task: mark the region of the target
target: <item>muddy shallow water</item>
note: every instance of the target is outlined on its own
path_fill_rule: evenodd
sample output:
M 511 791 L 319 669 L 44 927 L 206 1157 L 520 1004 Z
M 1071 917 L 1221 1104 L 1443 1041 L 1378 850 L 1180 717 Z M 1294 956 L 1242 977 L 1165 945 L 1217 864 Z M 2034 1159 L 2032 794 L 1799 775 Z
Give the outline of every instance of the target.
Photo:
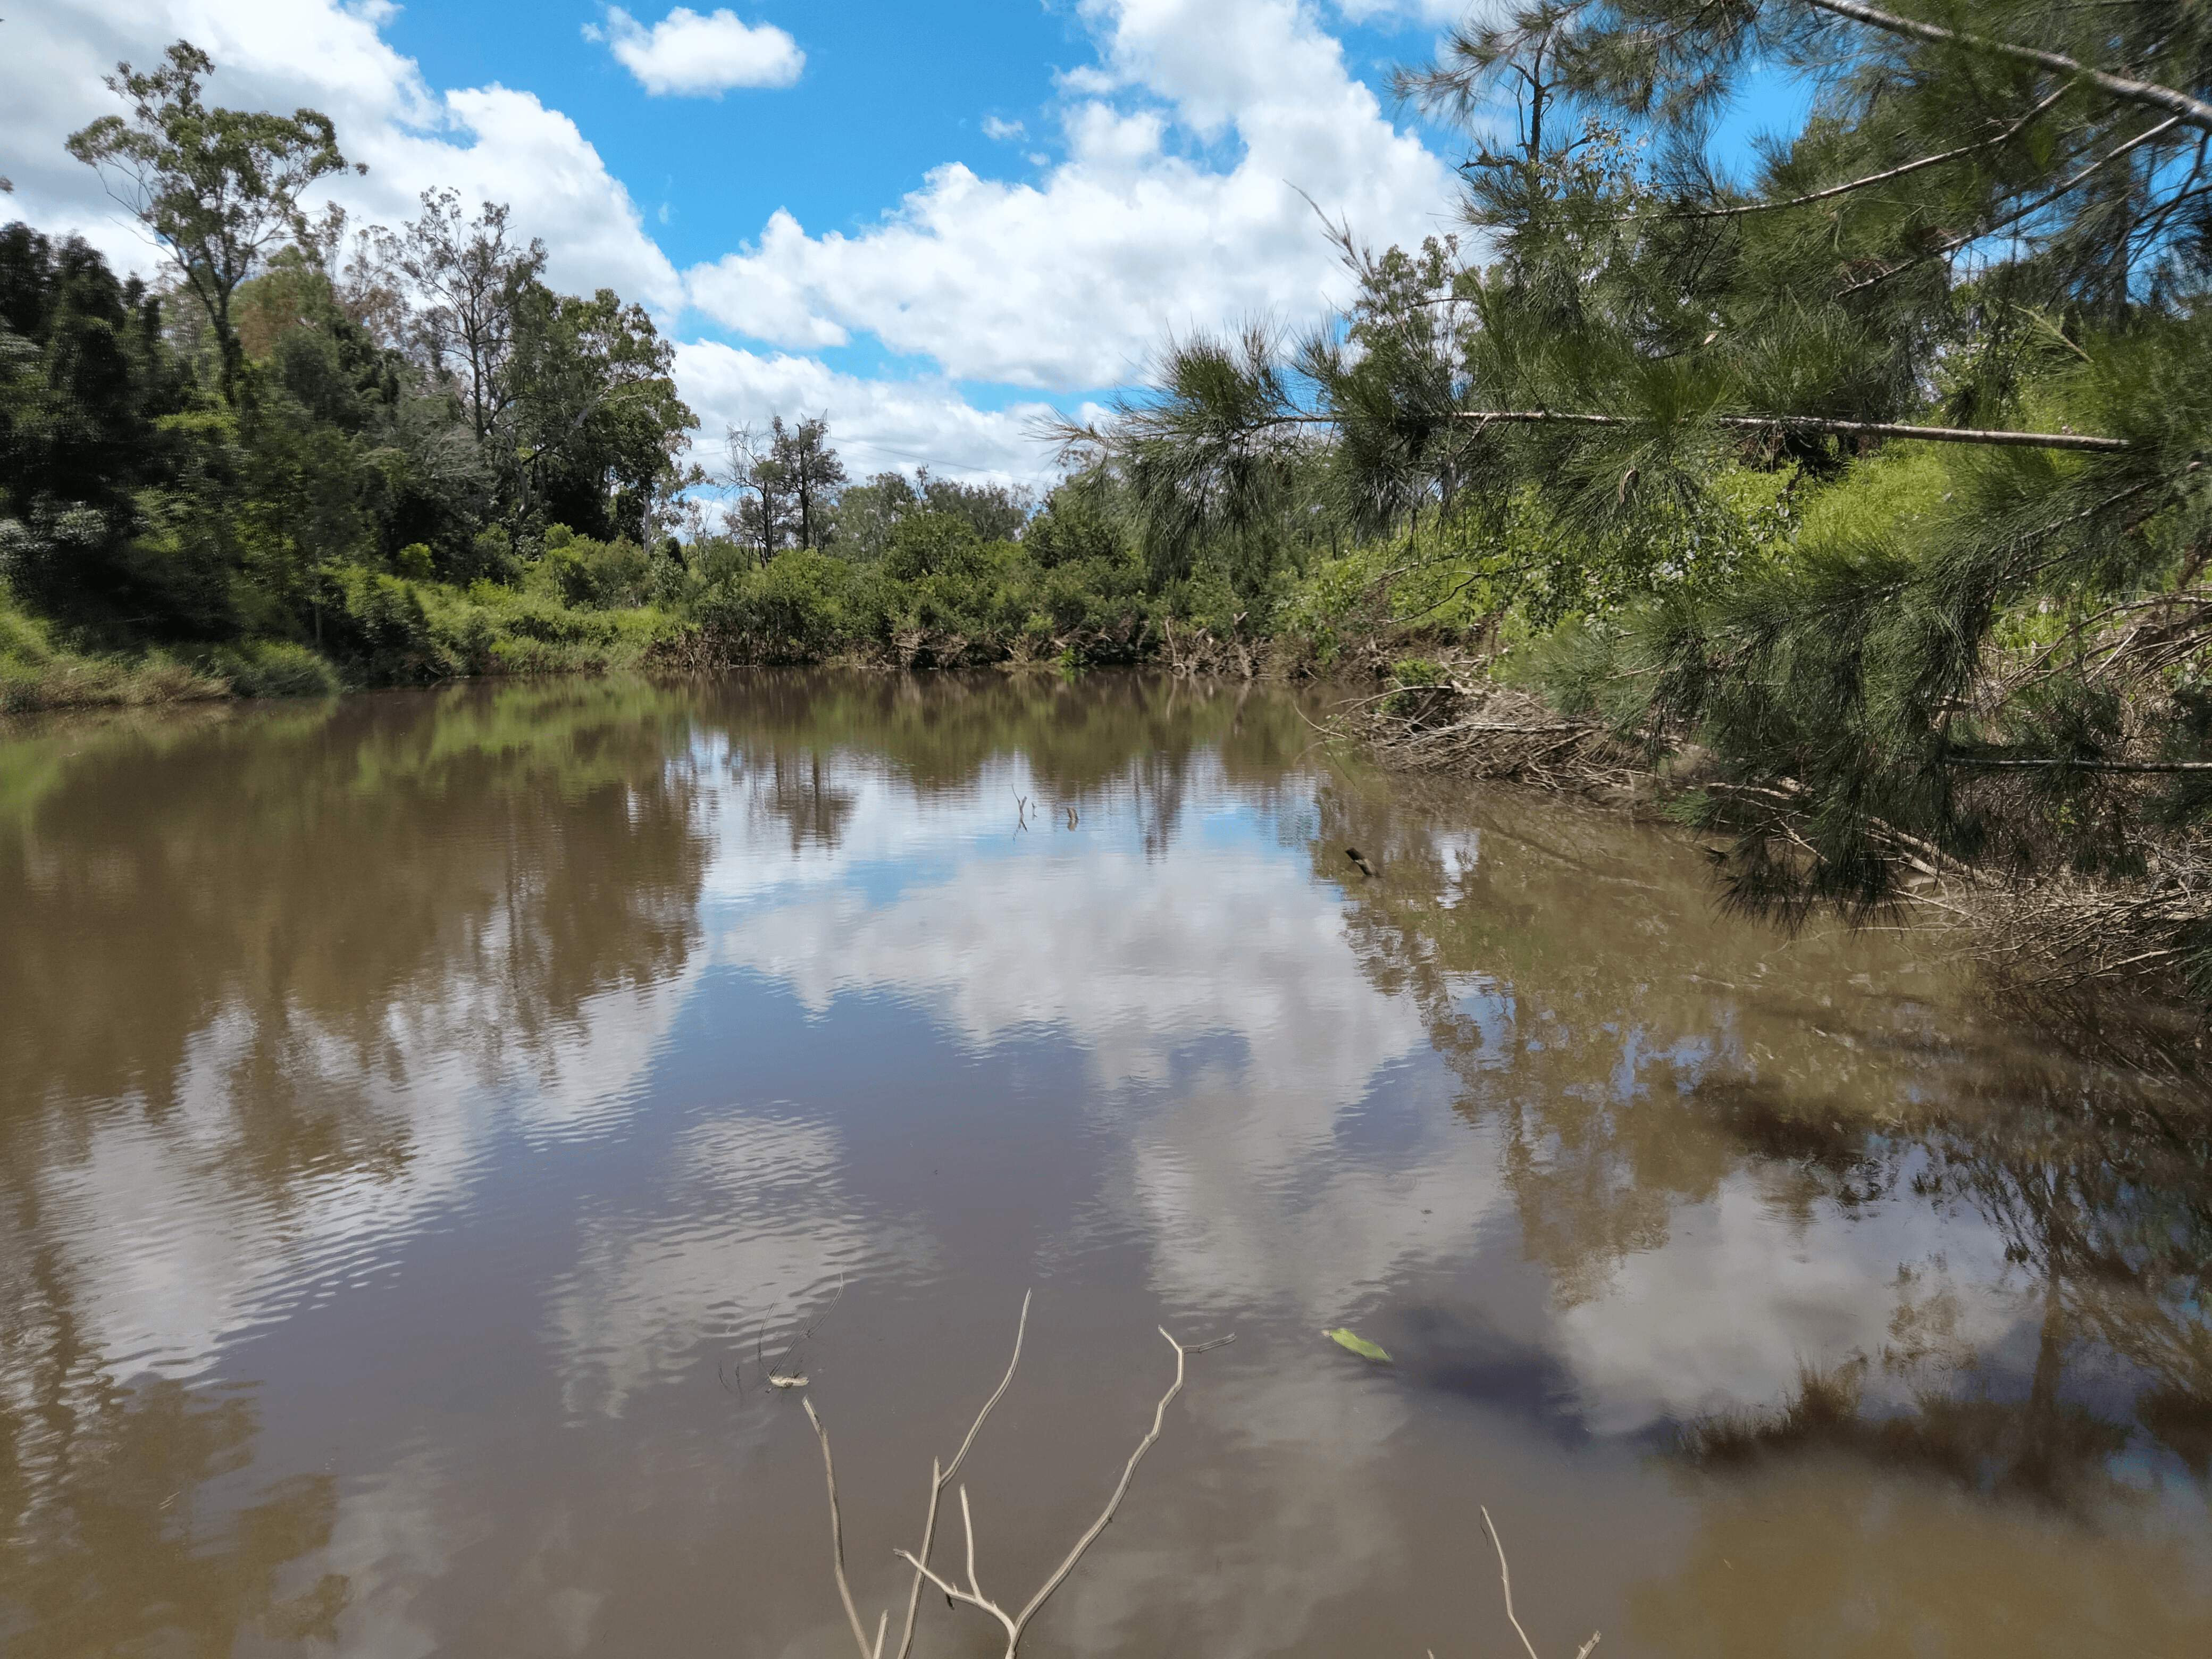
M 1003 1372 L 1024 1291 L 1035 1291 L 1022 1367 L 966 1467 L 984 1589 L 1022 1601 L 1100 1509 L 1174 1370 L 1157 1328 L 1207 1341 L 1111 1528 L 1038 1617 L 1023 1652 L 1461 1656 L 1516 1651 L 1479 1505 L 1510 1551 L 1516 1607 L 1542 1659 L 1620 1656 L 2198 1655 L 2212 1650 L 2212 1334 L 2203 1298 L 2212 1213 L 2203 1103 L 2076 1062 L 2051 1036 L 1984 1010 L 1926 936 L 1777 932 L 1719 915 L 1696 839 L 1511 791 L 1409 785 L 1322 747 L 1293 694 L 1102 677 L 1073 684 L 782 674 L 672 684 L 583 681 L 9 726 L 0 736 L 0 1647 L 9 1654 L 841 1655 L 854 1650 L 832 1579 L 820 1458 L 792 1373 L 832 1431 L 855 1595 L 866 1622 L 903 1599 L 929 1478 Z M 987 1620 L 924 1597 L 916 1654 L 997 1653 Z M 1370 1364 L 1322 1335 L 1342 1326 L 1389 1350 Z

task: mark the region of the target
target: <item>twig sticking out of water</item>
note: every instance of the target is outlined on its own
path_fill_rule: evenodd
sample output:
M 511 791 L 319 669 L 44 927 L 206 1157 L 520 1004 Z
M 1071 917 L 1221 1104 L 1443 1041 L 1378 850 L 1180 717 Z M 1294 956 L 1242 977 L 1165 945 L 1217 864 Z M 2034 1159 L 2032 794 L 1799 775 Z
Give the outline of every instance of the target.
M 840 1511 L 837 1499 L 834 1468 L 828 1436 L 809 1398 L 801 1401 L 823 1450 L 829 1497 L 835 1574 L 836 1584 L 862 1659 L 880 1659 L 890 1613 L 888 1607 L 881 1614 L 873 1644 L 868 1641 L 849 1588 L 844 1564 Z
M 1032 1292 L 1024 1291 L 1012 1353 L 1005 1376 L 976 1417 L 950 1465 L 942 1468 L 933 1459 L 933 1478 L 919 1561 L 924 1564 L 930 1559 L 943 1493 L 967 1455 L 988 1416 L 1010 1386 L 1019 1361 Z M 897 1650 L 897 1659 L 906 1659 L 914 1635 L 924 1572 L 917 1562 L 917 1571 L 910 1589 L 901 1644 Z
M 1160 1334 L 1176 1351 L 1176 1364 L 1174 1380 L 1157 1406 L 1152 1426 L 1131 1455 L 1104 1510 L 1018 1613 L 1012 1613 L 981 1591 L 977 1576 L 971 1510 L 964 1484 L 960 1491 L 966 1547 L 967 1587 L 963 1589 L 945 1581 L 908 1551 L 896 1553 L 952 1600 L 977 1607 L 995 1618 L 1007 1634 L 1004 1659 L 1014 1659 L 1021 1636 L 1038 1610 L 1073 1571 L 1080 1559 L 1111 1521 L 1132 1480 L 1137 1465 L 1162 1433 L 1165 1410 L 1183 1388 L 1188 1355 L 1193 1351 L 1161 1328 Z
M 933 1480 L 925 1522 L 921 1558 L 926 1561 L 931 1554 L 942 1495 L 970 1449 L 986 1420 L 1012 1382 L 1021 1353 L 1032 1293 L 1024 1293 L 1011 1359 L 999 1386 L 984 1403 L 949 1467 L 933 1461 Z M 888 1617 L 887 1608 L 880 1620 L 875 1644 L 868 1643 L 850 1593 L 844 1569 L 841 1522 L 828 1436 L 809 1399 L 805 1403 L 823 1453 L 830 1500 L 834 1562 L 839 1591 L 852 1626 L 861 1659 L 881 1659 L 882 1642 Z M 910 1589 L 901 1641 L 895 1659 L 906 1659 L 913 1641 L 923 1578 L 922 1571 L 917 1571 Z
M 766 1327 L 763 1323 L 757 1346 L 757 1358 L 769 1383 L 780 1389 L 806 1387 L 810 1379 L 803 1373 L 781 1370 L 841 1302 L 845 1282 L 845 1275 L 841 1272 L 838 1287 L 828 1306 L 793 1342 L 774 1368 L 769 1366 L 763 1357 Z
M 1105 1509 L 1018 1614 L 1011 1616 L 983 1595 L 976 1581 L 971 1510 L 964 1485 L 960 1493 L 968 1556 L 968 1588 L 963 1589 L 942 1579 L 928 1565 L 943 1495 L 975 1443 L 986 1419 L 1011 1385 L 1020 1358 L 1031 1297 L 1025 1292 L 1010 1363 L 1000 1383 L 982 1406 L 950 1465 L 934 1461 L 920 1555 L 902 1550 L 894 1552 L 916 1571 L 908 1597 L 902 1636 L 893 1659 L 906 1659 L 913 1640 L 923 1582 L 936 1585 L 951 1601 L 967 1602 L 992 1613 L 1007 1632 L 1006 1659 L 1012 1659 L 1026 1626 L 1109 1523 L 1130 1484 L 1138 1463 L 1162 1432 L 1165 1410 L 1182 1388 L 1188 1357 L 1234 1340 L 1233 1335 L 1200 1344 L 1183 1345 L 1163 1330 L 1161 1334 L 1176 1350 L 1176 1379 L 1158 1405 L 1151 1430 L 1133 1453 Z M 830 1514 L 834 1566 L 837 1585 L 860 1659 L 883 1659 L 889 1613 L 881 1615 L 873 1641 L 870 1641 L 851 1594 L 845 1568 L 834 1466 L 827 1432 L 810 1400 L 803 1402 L 823 1450 Z
M 1536 1650 L 1517 1618 L 1513 1607 L 1510 1576 L 1510 1567 L 1495 1526 L 1486 1507 L 1481 1507 L 1480 1511 L 1485 1526 L 1499 1560 L 1506 1613 L 1529 1659 L 1539 1659 Z M 1586 1659 L 1600 1641 L 1601 1633 L 1595 1632 L 1579 1650 L 1575 1659 Z

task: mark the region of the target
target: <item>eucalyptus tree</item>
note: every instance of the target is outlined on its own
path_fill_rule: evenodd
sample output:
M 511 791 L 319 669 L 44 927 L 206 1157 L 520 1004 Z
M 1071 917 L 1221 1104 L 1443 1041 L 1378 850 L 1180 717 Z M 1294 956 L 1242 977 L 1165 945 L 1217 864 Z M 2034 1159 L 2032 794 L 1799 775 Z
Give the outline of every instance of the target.
M 673 376 L 674 351 L 642 307 L 602 288 L 588 297 L 557 294 L 533 279 L 523 284 L 515 301 L 508 399 L 494 430 L 495 451 L 514 457 L 510 510 L 519 521 L 559 522 L 591 536 L 646 541 L 655 507 L 697 478 L 681 462 L 697 419 L 677 392 Z
M 729 429 L 730 471 L 725 482 L 739 494 L 731 527 L 757 550 L 763 564 L 787 543 L 803 549 L 823 547 L 836 532 L 835 507 L 848 475 L 836 450 L 830 445 L 827 418 L 805 417 L 788 426 L 778 413 L 765 434 L 737 426 Z
M 404 279 L 414 301 L 406 313 L 409 342 L 434 377 L 456 384 L 477 441 L 490 440 L 514 394 L 511 368 L 524 295 L 542 276 L 549 254 L 541 239 L 521 242 L 509 234 L 510 208 L 505 204 L 483 204 L 473 219 L 465 217 L 458 193 L 448 188 L 423 191 L 420 216 L 397 232 L 378 229 L 369 237 L 371 257 L 380 270 Z
M 827 418 L 805 416 L 787 429 L 779 416 L 772 422 L 771 443 L 774 461 L 781 471 L 790 494 L 797 544 L 803 548 L 819 547 L 826 538 L 830 525 L 828 511 L 848 476 L 836 451 L 829 445 Z
M 303 106 L 289 116 L 205 106 L 200 96 L 202 81 L 215 67 L 206 52 L 181 40 L 167 49 L 161 67 L 138 72 L 125 61 L 104 84 L 131 104 L 131 115 L 103 115 L 66 140 L 71 155 L 99 170 L 111 193 L 149 232 L 207 315 L 216 338 L 221 388 L 227 402 L 235 403 L 243 352 L 230 319 L 231 296 L 269 255 L 287 244 L 315 240 L 315 230 L 300 199 L 317 180 L 347 169 L 329 117 Z

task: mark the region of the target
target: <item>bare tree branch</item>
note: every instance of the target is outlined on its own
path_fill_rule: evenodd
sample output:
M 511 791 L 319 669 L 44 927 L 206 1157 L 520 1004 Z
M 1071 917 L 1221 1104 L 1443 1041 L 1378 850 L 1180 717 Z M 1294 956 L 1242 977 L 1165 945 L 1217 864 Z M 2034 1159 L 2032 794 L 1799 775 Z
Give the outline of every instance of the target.
M 921 1565 L 930 1559 L 943 1492 L 959 1468 L 989 1414 L 1010 1386 L 1020 1358 L 1032 1292 L 1025 1291 L 1012 1357 L 1001 1382 L 978 1413 L 950 1466 L 940 1468 L 933 1462 L 933 1479 L 916 1575 L 910 1590 L 902 1638 L 895 1659 L 906 1659 L 913 1640 L 923 1577 L 927 1571 Z
M 1947 765 L 1996 769 L 2039 769 L 2061 768 L 2081 771 L 2136 774 L 2166 774 L 2212 772 L 2212 762 L 2128 762 L 2087 759 L 1990 757 L 1948 755 L 1943 757 Z
M 2127 453 L 2140 447 L 2131 441 L 2087 434 L 2025 432 L 1828 419 L 1816 416 L 1720 415 L 1709 417 L 1715 425 L 1733 429 L 1806 431 L 1841 435 L 2106 453 Z M 1539 410 L 1456 411 L 1454 419 L 1472 423 L 1565 423 L 1619 428 L 1640 424 L 1631 416 Z
M 1483 1522 L 1498 1557 L 1507 1615 L 1530 1659 L 1539 1659 L 1536 1650 L 1517 1618 L 1513 1607 L 1510 1576 L 1510 1567 L 1495 1526 L 1486 1507 L 1480 1509 Z M 1577 1653 L 1577 1659 L 1586 1659 L 1600 1640 L 1601 1632 L 1595 1632 Z
M 881 1616 L 873 1644 L 868 1641 L 849 1588 L 842 1551 L 841 1516 L 829 1438 L 810 1399 L 802 1398 L 804 1406 L 823 1450 L 829 1498 L 836 1581 L 861 1659 L 880 1659 L 889 1615 L 887 1608 Z
M 1176 1377 L 1158 1404 L 1151 1428 L 1132 1454 L 1104 1510 L 1018 1613 L 1012 1614 L 981 1591 L 976 1569 L 971 1509 L 964 1485 L 961 1490 L 968 1583 L 964 1589 L 941 1577 L 913 1554 L 902 1550 L 896 1553 L 951 1599 L 977 1607 L 995 1618 L 1007 1635 L 1004 1659 L 1014 1659 L 1018 1644 L 1030 1620 L 1066 1578 L 1111 1521 L 1132 1481 L 1136 1466 L 1162 1433 L 1165 1411 L 1183 1387 L 1188 1354 L 1199 1349 L 1186 1346 L 1162 1328 L 1160 1334 L 1176 1352 Z
M 2094 86 L 2118 100 L 2166 110 L 2190 126 L 2212 132 L 2212 106 L 2180 90 L 2100 70 L 2059 53 L 1965 33 L 1883 11 L 1855 0 L 1802 0 L 1812 8 L 1896 35 L 1963 48 L 2037 65 Z
M 1732 429 L 1769 431 L 1806 431 L 1838 435 L 2099 453 L 2130 453 L 2141 447 L 2132 441 L 2085 434 L 2027 432 L 1831 419 L 1808 416 L 1718 415 L 1707 417 L 1714 425 Z M 1491 424 L 1560 424 L 1620 428 L 1644 424 L 1634 417 L 1596 413 L 1540 410 L 1453 410 L 1449 419 L 1480 428 Z M 1344 417 L 1337 414 L 1301 413 L 1272 416 L 1250 424 L 1251 432 L 1279 426 L 1340 424 Z M 1085 428 L 1070 429 L 1070 437 L 1103 450 L 1114 447 L 1112 436 Z

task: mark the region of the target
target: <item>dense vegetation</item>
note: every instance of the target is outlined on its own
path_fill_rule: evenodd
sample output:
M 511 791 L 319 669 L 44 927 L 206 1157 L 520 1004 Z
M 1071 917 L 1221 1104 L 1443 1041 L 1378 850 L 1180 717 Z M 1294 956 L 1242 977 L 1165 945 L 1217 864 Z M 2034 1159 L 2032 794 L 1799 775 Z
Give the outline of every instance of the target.
M 1161 596 L 1141 583 L 1121 538 L 1098 513 L 1057 501 L 1035 519 L 1020 493 L 892 473 L 848 487 L 822 419 L 732 436 L 729 507 L 721 534 L 684 495 L 708 480 L 687 459 L 696 422 L 669 378 L 672 351 L 643 310 L 611 292 L 563 295 L 545 284 L 546 249 L 510 234 L 507 209 L 429 192 L 414 223 L 348 233 L 341 216 L 306 212 L 301 192 L 346 164 L 329 122 L 309 110 L 288 118 L 204 106 L 204 55 L 180 42 L 151 73 L 123 67 L 111 83 L 132 112 L 105 118 L 70 141 L 138 215 L 166 261 L 158 283 L 119 278 L 91 248 L 13 224 L 0 239 L 0 708 L 222 693 L 283 694 L 638 660 L 659 646 L 678 660 L 800 660 L 842 649 L 922 662 L 1077 650 L 1098 658 L 1134 654 Z
M 1065 434 L 1121 471 L 1155 560 L 1291 509 L 1310 490 L 1369 542 L 1316 584 L 1401 623 L 1437 617 L 1488 629 L 1564 709 L 1596 712 L 1697 789 L 1685 810 L 1734 838 L 1725 872 L 1737 901 L 1795 917 L 1828 903 L 1863 916 L 1918 880 L 1984 878 L 2068 897 L 2020 914 L 2017 932 L 2064 941 L 2057 977 L 2151 969 L 2212 994 L 2212 869 L 2202 839 L 2212 807 L 2212 690 L 2209 690 L 2212 320 L 2212 32 L 2201 11 L 2136 0 L 2087 9 L 1978 0 L 1892 11 L 1846 0 L 1744 0 L 1692 8 L 1656 0 L 1547 1 L 1452 34 L 1437 62 L 1400 75 L 1404 94 L 1454 118 L 1518 111 L 1517 142 L 1476 148 L 1463 169 L 1472 241 L 1372 256 L 1340 234 L 1362 290 L 1347 326 L 1284 346 L 1267 337 L 1191 342 L 1170 356 L 1160 387 L 1097 431 Z M 1780 66 L 1815 83 L 1814 113 L 1740 182 L 1715 169 L 1712 120 L 1753 71 Z
M 1692 790 L 1686 811 L 1734 837 L 1726 874 L 1739 901 L 1796 916 L 1825 903 L 1864 915 L 1914 881 L 1967 871 L 2127 889 L 2142 958 L 2212 988 L 2212 865 L 2197 850 L 2212 799 L 2212 684 L 2205 679 L 2212 245 L 2212 35 L 2197 13 L 2139 0 L 2085 12 L 1986 0 L 1899 14 L 1846 0 L 1741 0 L 1694 9 L 1654 0 L 1547 1 L 1449 35 L 1437 61 L 1401 72 L 1406 98 L 1510 143 L 1476 143 L 1464 167 L 1466 234 L 1375 253 L 1338 228 L 1356 300 L 1306 337 L 1188 338 L 1164 354 L 1158 384 L 1097 427 L 1060 434 L 1072 475 L 1046 498 L 896 473 L 850 482 L 821 417 L 732 434 L 713 496 L 651 319 L 613 295 L 559 295 L 501 210 L 429 195 L 415 224 L 355 234 L 300 209 L 300 191 L 346 163 L 327 121 L 203 109 L 193 48 L 112 83 L 131 108 L 73 137 L 170 257 L 157 292 L 19 225 L 0 238 L 1 672 L 14 702 L 382 684 L 647 659 L 692 665 L 855 656 L 909 665 L 1046 659 L 1255 666 L 1263 657 L 1389 667 L 1414 684 L 1509 673 L 1614 729 Z M 1817 85 L 1813 116 L 1736 179 L 1712 161 L 1711 122 L 1750 74 L 1783 66 Z

